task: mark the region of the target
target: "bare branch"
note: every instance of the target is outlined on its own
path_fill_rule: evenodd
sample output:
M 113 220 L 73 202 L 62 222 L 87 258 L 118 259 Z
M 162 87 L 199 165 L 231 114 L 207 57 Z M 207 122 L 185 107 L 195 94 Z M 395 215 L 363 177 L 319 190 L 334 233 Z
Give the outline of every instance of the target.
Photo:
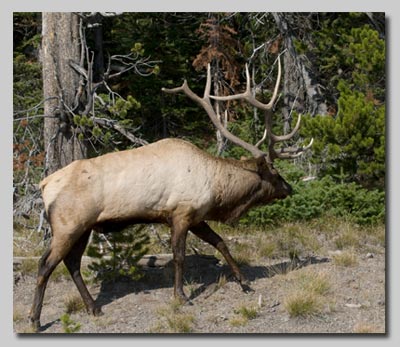
M 143 146 L 148 144 L 148 142 L 134 135 L 125 128 L 118 124 L 117 122 L 104 118 L 93 117 L 92 119 L 94 123 L 95 123 L 101 126 L 105 126 L 114 129 L 120 133 L 133 143 L 137 145 Z
M 303 147 L 290 147 L 282 148 L 279 150 L 275 150 L 275 152 L 276 158 L 283 159 L 293 159 L 298 157 L 302 155 L 306 150 L 310 149 L 313 143 L 314 139 L 312 138 L 310 142 L 307 146 Z
M 45 102 L 56 99 L 59 99 L 59 97 L 55 96 L 53 97 L 49 97 L 41 101 L 36 105 L 31 108 L 23 110 L 18 111 L 13 113 L 13 116 L 20 115 L 18 114 L 28 113 L 36 110 L 40 108 Z M 27 117 L 23 118 L 26 119 L 26 118 Z
M 89 78 L 88 75 L 88 71 L 81 66 L 74 62 L 75 61 L 70 60 L 69 63 L 70 67 L 74 69 L 77 73 L 81 75 L 87 80 Z

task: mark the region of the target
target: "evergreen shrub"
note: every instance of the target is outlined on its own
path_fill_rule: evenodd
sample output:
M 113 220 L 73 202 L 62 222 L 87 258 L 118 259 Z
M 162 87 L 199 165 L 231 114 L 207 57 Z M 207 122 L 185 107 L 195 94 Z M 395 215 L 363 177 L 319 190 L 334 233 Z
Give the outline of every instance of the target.
M 305 221 L 315 218 L 319 218 L 325 215 L 330 215 L 338 217 L 344 217 L 360 225 L 367 225 L 379 223 L 383 223 L 385 218 L 385 192 L 377 190 L 368 190 L 355 183 L 336 183 L 330 176 L 325 176 L 324 178 L 306 182 L 300 181 L 292 185 L 294 191 L 292 195 L 283 200 L 276 201 L 269 205 L 257 207 L 249 211 L 239 222 L 243 224 L 261 225 L 268 224 L 278 224 L 286 222 Z

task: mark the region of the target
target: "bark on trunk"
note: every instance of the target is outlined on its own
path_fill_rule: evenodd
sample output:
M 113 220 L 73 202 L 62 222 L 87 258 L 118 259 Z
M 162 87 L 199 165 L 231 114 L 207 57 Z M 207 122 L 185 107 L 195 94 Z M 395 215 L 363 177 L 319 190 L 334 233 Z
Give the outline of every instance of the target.
M 284 96 L 284 102 L 283 115 L 286 133 L 290 131 L 290 124 L 291 120 L 290 113 L 292 109 L 300 113 L 308 113 L 313 116 L 317 114 L 327 114 L 327 108 L 323 94 L 317 80 L 314 75 L 312 67 L 308 66 L 306 57 L 301 55 L 297 54 L 294 44 L 294 35 L 291 30 L 289 22 L 283 13 L 272 13 L 274 19 L 282 36 L 286 51 L 284 54 L 284 86 L 283 90 Z
M 79 85 L 79 75 L 69 66 L 70 59 L 78 63 L 80 59 L 79 20 L 77 16 L 71 13 L 43 13 L 42 20 L 42 55 L 43 75 L 44 107 L 44 141 L 46 153 L 46 160 L 45 165 L 46 175 L 50 174 L 73 161 L 87 156 L 87 147 L 84 142 L 79 141 L 77 135 L 74 131 L 71 110 L 75 104 L 75 98 Z

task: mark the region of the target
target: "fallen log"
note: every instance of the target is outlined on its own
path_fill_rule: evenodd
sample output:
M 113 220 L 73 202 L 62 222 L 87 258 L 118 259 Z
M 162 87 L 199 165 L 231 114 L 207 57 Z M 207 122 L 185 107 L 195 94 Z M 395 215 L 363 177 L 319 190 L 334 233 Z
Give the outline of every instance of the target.
M 145 255 L 138 261 L 138 265 L 145 269 L 148 268 L 162 268 L 168 266 L 173 260 L 173 254 L 155 254 L 153 255 Z M 195 266 L 201 266 L 213 264 L 217 264 L 219 261 L 216 257 L 208 255 L 203 255 L 195 254 L 193 255 L 187 255 L 185 259 L 186 266 L 190 267 Z M 39 261 L 41 257 L 37 256 L 30 257 L 13 257 L 13 268 L 15 272 L 18 269 L 24 261 Z M 87 256 L 82 256 L 82 265 L 85 266 L 99 259 Z M 111 259 L 111 256 L 103 256 L 102 259 Z

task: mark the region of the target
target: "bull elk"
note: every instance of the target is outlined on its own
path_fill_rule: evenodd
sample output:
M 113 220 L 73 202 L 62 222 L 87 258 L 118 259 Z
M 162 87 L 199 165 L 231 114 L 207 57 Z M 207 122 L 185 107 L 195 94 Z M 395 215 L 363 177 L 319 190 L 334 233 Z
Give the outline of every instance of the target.
M 277 97 L 281 74 L 281 65 L 278 59 L 278 76 L 271 100 L 266 104 L 259 102 L 252 94 L 248 69 L 246 64 L 246 91 L 240 94 L 228 96 L 210 96 L 211 80 L 210 66 L 208 66 L 205 90 L 202 98 L 193 93 L 186 81 L 180 87 L 162 90 L 167 93 L 183 93 L 204 108 L 213 123 L 223 136 L 252 154 L 253 158 L 244 160 L 225 159 L 213 156 L 201 150 L 190 143 L 179 139 L 165 139 L 139 148 L 106 154 L 95 158 L 75 161 L 42 180 L 40 185 L 46 212 L 52 231 L 52 239 L 49 247 L 39 261 L 37 282 L 30 317 L 31 323 L 36 330 L 40 327 L 40 318 L 45 290 L 49 277 L 57 265 L 63 260 L 90 314 L 101 315 L 101 308 L 97 307 L 84 282 L 80 272 L 81 258 L 93 230 L 99 232 L 115 226 L 122 228 L 133 223 L 164 223 L 171 227 L 171 242 L 175 275 L 174 282 L 174 295 L 184 301 L 188 300 L 183 290 L 183 268 L 186 238 L 189 230 L 199 238 L 215 247 L 225 258 L 238 282 L 246 289 L 245 279 L 221 237 L 214 232 L 206 222 L 210 220 L 225 222 L 236 220 L 251 207 L 257 204 L 266 204 L 276 199 L 282 199 L 291 194 L 292 189 L 273 167 L 274 158 L 294 158 L 312 145 L 298 148 L 273 149 L 276 143 L 290 139 L 300 127 L 300 117 L 291 134 L 277 136 L 271 132 L 271 112 Z M 255 145 L 245 142 L 230 132 L 222 125 L 211 101 L 239 100 L 240 98 L 265 112 L 265 129 L 263 138 Z M 268 151 L 262 151 L 259 146 L 268 138 Z

